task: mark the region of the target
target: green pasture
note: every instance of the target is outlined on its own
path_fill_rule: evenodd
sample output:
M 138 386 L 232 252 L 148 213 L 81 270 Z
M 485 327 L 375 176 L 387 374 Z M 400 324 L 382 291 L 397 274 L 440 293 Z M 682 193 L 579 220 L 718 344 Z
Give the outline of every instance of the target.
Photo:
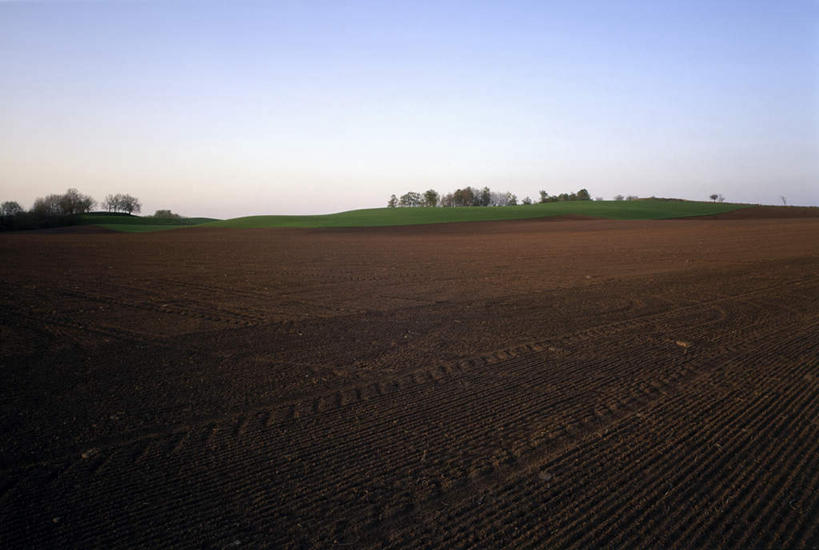
M 204 224 L 210 222 L 219 221 L 212 218 L 157 218 L 150 216 L 141 217 L 132 215 L 112 214 L 102 214 L 95 213 L 80 216 L 80 224 L 89 225 L 95 225 L 116 231 L 125 232 L 147 232 L 160 231 Z
M 292 227 L 309 228 L 332 227 L 368 227 L 485 221 L 515 220 L 570 215 L 578 215 L 610 219 L 666 219 L 716 214 L 742 208 L 749 205 L 655 199 L 628 201 L 569 201 L 521 206 L 492 207 L 422 208 L 393 208 L 363 209 L 324 215 L 284 216 L 250 216 L 206 223 L 202 227 L 250 228 Z
M 151 232 L 185 227 L 260 228 L 289 227 L 296 228 L 347 227 L 375 227 L 463 222 L 517 220 L 572 215 L 578 215 L 597 218 L 627 220 L 632 219 L 668 219 L 717 214 L 750 206 L 737 204 L 655 199 L 641 199 L 630 201 L 569 201 L 519 206 L 494 207 L 418 208 L 390 208 L 362 209 L 324 215 L 312 215 L 290 216 L 278 215 L 242 217 L 226 220 L 215 220 L 211 218 L 160 218 L 115 214 L 90 214 L 82 216 L 80 224 L 91 224 L 122 232 Z

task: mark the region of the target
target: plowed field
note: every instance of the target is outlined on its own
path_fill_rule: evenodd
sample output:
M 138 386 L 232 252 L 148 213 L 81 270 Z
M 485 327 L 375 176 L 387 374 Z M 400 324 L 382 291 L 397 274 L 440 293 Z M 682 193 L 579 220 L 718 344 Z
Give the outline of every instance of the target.
M 819 218 L 649 221 L 550 220 L 347 230 L 180 230 L 149 234 L 0 234 L 0 548 L 262 547 L 515 548 L 664 547 L 774 548 L 819 546 Z

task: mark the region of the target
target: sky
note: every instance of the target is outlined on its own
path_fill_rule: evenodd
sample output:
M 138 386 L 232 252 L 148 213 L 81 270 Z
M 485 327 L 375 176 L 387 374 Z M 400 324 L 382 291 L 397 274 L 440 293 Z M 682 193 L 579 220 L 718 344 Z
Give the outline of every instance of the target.
M 696 1 L 664 2 L 434 1 L 220 2 L 164 1 L 0 2 L 0 201 L 15 200 L 28 209 L 37 197 L 74 187 L 98 200 L 112 193 L 129 193 L 141 199 L 144 215 L 163 208 L 187 215 L 225 218 L 261 214 L 312 214 L 385 206 L 390 195 L 433 188 L 443 193 L 469 185 L 536 197 L 541 189 L 553 194 L 587 188 L 593 197 L 611 198 L 616 194 L 704 200 L 718 192 L 728 201 L 773 204 L 819 205 L 819 1 Z

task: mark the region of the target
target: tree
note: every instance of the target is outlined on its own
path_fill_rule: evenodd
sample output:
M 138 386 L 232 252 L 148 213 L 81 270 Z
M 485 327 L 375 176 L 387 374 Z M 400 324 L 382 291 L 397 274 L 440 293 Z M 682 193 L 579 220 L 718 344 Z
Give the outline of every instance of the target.
M 494 191 L 490 193 L 490 206 L 507 206 L 511 197 L 511 193 L 507 192 L 494 192 Z
M 36 215 L 41 217 L 56 216 L 60 215 L 62 213 L 60 203 L 62 196 L 55 194 L 51 194 L 44 197 L 36 199 L 32 208 L 31 212 Z
M 141 203 L 137 198 L 127 194 L 122 196 L 122 208 L 126 213 L 130 214 L 141 211 Z
M 787 206 L 787 200 L 785 196 L 780 196 L 780 198 L 783 204 L 783 206 Z
M 471 187 L 467 187 L 464 189 L 457 189 L 453 194 L 453 206 L 471 206 L 475 205 L 475 193 Z
M 585 188 L 580 190 L 579 190 L 577 194 L 577 200 L 591 200 L 591 198 L 589 193 Z
M 544 190 L 540 190 L 539 192 L 540 196 L 540 203 L 545 203 L 549 201 L 549 197 L 548 193 Z
M 423 200 L 424 206 L 429 207 L 437 207 L 439 199 L 439 194 L 433 189 L 429 189 L 424 193 Z
M 5 216 L 15 216 L 23 212 L 23 208 L 15 201 L 5 201 L 0 206 L 0 215 Z
M 639 199 L 639 197 L 634 195 L 629 195 L 626 199 L 626 200 L 631 201 L 635 201 Z
M 481 191 L 479 197 L 479 201 L 477 206 L 483 206 L 485 207 L 490 205 L 491 201 L 491 193 L 489 187 L 484 187 Z
M 714 202 L 716 202 L 717 198 L 718 198 L 718 194 L 712 194 L 708 197 Z
M 615 202 L 616 201 L 622 201 L 624 200 L 624 196 L 620 194 L 619 194 L 614 197 Z
M 168 209 L 164 210 L 156 210 L 154 216 L 152 217 L 159 218 L 178 219 L 182 217 L 178 214 L 174 213 Z
M 114 195 L 109 194 L 105 198 L 101 205 L 105 209 L 110 212 L 115 212 L 119 210 L 119 207 L 121 195 L 120 194 Z
M 523 205 L 527 206 L 532 204 L 532 199 L 528 196 L 523 199 Z
M 396 208 L 397 204 L 398 204 L 398 200 L 395 194 L 392 194 L 387 204 L 388 208 Z
M 724 198 L 722 194 L 719 194 L 717 200 L 720 203 L 724 202 Z
M 399 202 L 400 206 L 405 207 L 417 207 L 422 205 L 422 201 L 420 193 L 411 191 L 401 196 Z
M 90 196 L 81 194 L 77 189 L 70 188 L 59 199 L 60 209 L 62 214 L 71 215 L 89 212 L 93 207 L 95 202 Z
M 118 194 L 114 195 L 107 195 L 102 204 L 103 208 L 110 212 L 125 212 L 129 214 L 141 211 L 141 203 L 137 198 L 127 194 Z
M 515 194 L 509 193 L 508 194 L 507 193 L 508 197 L 507 205 L 512 206 L 517 206 L 518 204 L 517 198 Z

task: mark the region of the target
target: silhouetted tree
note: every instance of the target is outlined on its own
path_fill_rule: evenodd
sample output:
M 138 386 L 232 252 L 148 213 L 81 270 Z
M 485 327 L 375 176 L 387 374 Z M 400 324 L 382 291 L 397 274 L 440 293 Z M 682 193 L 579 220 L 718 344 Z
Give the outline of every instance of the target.
M 708 197 L 714 202 L 716 202 L 717 198 L 718 198 L 718 194 L 712 194 Z
M 589 192 L 584 188 L 577 192 L 577 200 L 591 200 L 591 198 Z
M 121 206 L 122 210 L 129 214 L 141 211 L 141 203 L 137 198 L 127 194 L 122 195 L 122 201 Z
M 615 202 L 616 201 L 622 201 L 624 200 L 624 196 L 620 194 L 616 195 L 614 197 Z
M 396 208 L 397 204 L 398 204 L 398 200 L 395 194 L 392 194 L 387 204 L 388 208 Z
M 23 212 L 23 208 L 15 201 L 5 201 L 0 206 L 0 215 L 5 216 L 14 216 L 19 214 Z
M 532 199 L 528 196 L 526 196 L 523 200 L 523 205 L 527 206 L 532 204 Z
M 66 193 L 61 196 L 59 201 L 60 209 L 62 214 L 71 215 L 89 212 L 93 207 L 95 202 L 90 196 L 81 194 L 77 189 L 71 188 L 66 191 Z
M 62 196 L 55 194 L 50 194 L 44 197 L 36 199 L 32 208 L 31 212 L 38 216 L 44 217 L 51 216 L 59 216 L 62 212 L 60 203 Z
M 110 212 L 125 212 L 129 214 L 141 211 L 141 203 L 137 198 L 127 194 L 117 194 L 115 195 L 107 195 L 102 204 L 103 208 Z
M 114 195 L 108 194 L 105 198 L 101 204 L 101 207 L 110 212 L 115 212 L 119 210 L 119 203 L 121 195 Z

